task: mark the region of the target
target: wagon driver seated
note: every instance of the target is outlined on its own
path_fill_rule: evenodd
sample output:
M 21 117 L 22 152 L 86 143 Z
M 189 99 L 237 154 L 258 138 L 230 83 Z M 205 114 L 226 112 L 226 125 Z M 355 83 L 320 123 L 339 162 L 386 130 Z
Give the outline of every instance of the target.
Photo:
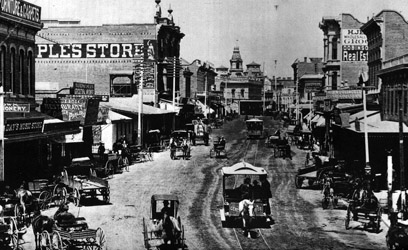
M 369 180 L 368 180 L 364 182 L 364 184 L 361 197 L 361 201 L 362 205 L 361 206 L 362 208 L 371 209 L 376 209 L 378 206 L 378 200 L 376 196 L 374 194 L 371 188 L 371 185 Z
M 71 213 L 69 212 L 69 208 L 68 204 L 62 204 L 58 209 L 54 215 L 54 219 L 57 223 L 57 225 L 71 225 L 75 223 L 76 221 L 76 220 L 75 216 Z
M 154 222 L 153 227 L 154 225 L 154 229 L 151 231 L 153 231 L 155 235 L 162 238 L 164 242 L 166 245 L 168 241 L 172 242 L 176 239 L 180 237 L 181 230 L 177 220 L 172 216 L 170 216 L 167 210 L 163 210 L 163 218 L 157 222 Z

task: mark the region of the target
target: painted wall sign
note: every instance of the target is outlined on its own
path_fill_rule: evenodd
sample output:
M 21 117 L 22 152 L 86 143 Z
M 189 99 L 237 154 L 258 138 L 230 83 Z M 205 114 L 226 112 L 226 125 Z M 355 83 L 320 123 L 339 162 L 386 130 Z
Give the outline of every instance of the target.
M 29 113 L 30 111 L 30 104 L 26 103 L 27 104 L 19 103 L 4 103 L 4 112 L 14 112 L 25 113 Z
M 40 24 L 41 22 L 41 9 L 40 7 L 24 1 L 20 0 L 1 0 L 0 3 L 1 8 L 0 6 L 1 13 L 6 13 L 17 17 L 20 18 Z
M 11 135 L 27 133 L 32 133 L 34 132 L 41 133 L 43 129 L 44 122 L 44 118 L 25 118 L 23 119 L 20 118 L 16 119 L 6 119 L 5 124 L 5 135 Z
M 62 59 L 71 58 L 144 58 L 144 48 L 143 44 L 121 43 L 95 43 L 91 44 L 38 44 L 36 45 L 38 53 L 36 58 L 49 58 L 54 59 L 58 58 Z
M 359 29 L 341 29 L 342 49 L 342 61 L 367 61 L 368 57 L 368 44 L 366 35 Z

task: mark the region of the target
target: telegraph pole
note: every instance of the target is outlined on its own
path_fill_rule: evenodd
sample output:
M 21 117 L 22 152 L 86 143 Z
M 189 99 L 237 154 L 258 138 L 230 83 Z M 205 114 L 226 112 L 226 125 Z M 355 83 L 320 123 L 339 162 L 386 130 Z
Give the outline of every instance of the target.
M 1 142 L 0 155 L 0 182 L 4 182 L 5 180 L 5 176 L 4 178 L 5 172 L 4 153 L 4 138 L 5 140 L 4 131 L 4 93 L 3 86 L 0 86 L 0 138 Z
M 140 76 L 139 91 L 139 95 L 138 93 L 139 98 L 139 102 L 138 107 L 139 105 L 138 114 L 138 145 L 142 146 L 142 121 L 143 103 L 143 83 L 144 65 L 142 61 L 141 63 L 141 69 L 140 73 L 141 77 Z

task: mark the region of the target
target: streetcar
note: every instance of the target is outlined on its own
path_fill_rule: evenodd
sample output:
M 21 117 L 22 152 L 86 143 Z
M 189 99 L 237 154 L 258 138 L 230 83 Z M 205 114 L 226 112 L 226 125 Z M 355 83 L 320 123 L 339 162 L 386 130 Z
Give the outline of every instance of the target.
M 263 120 L 256 118 L 251 118 L 253 119 L 246 120 L 247 135 L 248 139 L 257 139 L 264 138 L 264 131 Z
M 228 167 L 221 168 L 223 197 L 223 207 L 219 210 L 223 227 L 241 227 L 242 215 L 240 210 L 240 204 L 245 199 L 242 195 L 242 190 L 239 186 L 250 178 L 251 184 L 255 180 L 259 182 L 264 178 L 266 181 L 267 173 L 264 168 L 254 166 L 249 163 L 243 161 Z M 249 199 L 253 205 L 252 208 L 250 221 L 251 219 L 252 228 L 269 228 L 271 223 L 269 199 L 261 189 L 257 191 L 252 193 Z

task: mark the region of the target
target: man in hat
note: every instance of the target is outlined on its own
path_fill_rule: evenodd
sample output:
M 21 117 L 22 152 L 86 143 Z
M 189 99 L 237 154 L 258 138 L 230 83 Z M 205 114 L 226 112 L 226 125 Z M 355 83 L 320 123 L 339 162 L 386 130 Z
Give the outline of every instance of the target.
M 169 202 L 168 200 L 164 200 L 163 203 L 164 206 L 163 207 L 161 210 L 161 216 L 163 217 L 166 212 L 168 214 L 166 215 L 171 215 L 171 210 L 169 206 Z
M 68 204 L 62 204 L 57 211 L 54 216 L 54 218 L 56 221 L 58 225 L 67 224 L 73 224 L 77 221 L 76 220 L 75 216 L 71 213 L 69 212 L 69 208 Z

